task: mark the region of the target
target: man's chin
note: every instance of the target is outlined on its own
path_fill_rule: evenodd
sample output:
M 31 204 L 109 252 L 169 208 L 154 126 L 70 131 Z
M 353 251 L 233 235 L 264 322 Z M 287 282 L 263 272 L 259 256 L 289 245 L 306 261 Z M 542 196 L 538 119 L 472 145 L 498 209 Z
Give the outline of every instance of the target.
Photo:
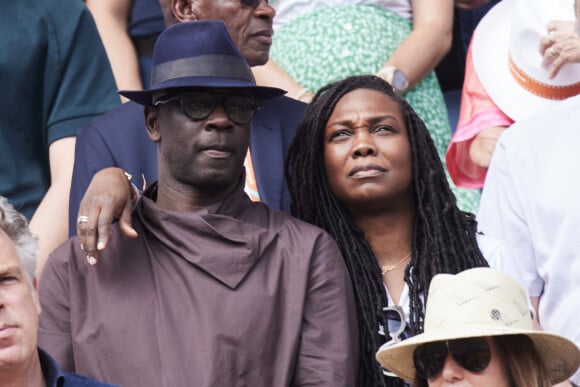
M 256 50 L 252 50 L 252 54 L 244 55 L 246 59 L 251 67 L 257 66 L 261 66 L 266 64 L 269 58 L 269 47 L 268 49 Z
M 20 365 L 28 359 L 26 358 L 32 355 L 29 352 L 24 346 L 15 344 L 8 345 L 5 343 L 0 344 L 0 370 L 8 368 L 8 367 Z
M 226 178 L 222 175 L 215 175 L 213 176 L 206 176 L 194 183 L 195 188 L 207 194 L 213 194 L 217 195 L 232 191 L 238 184 L 238 180 L 236 179 Z

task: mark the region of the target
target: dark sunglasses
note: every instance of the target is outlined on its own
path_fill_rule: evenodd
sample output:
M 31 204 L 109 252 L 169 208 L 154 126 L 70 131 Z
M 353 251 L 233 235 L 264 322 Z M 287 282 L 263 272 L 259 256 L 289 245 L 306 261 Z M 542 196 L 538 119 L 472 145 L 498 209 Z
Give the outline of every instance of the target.
M 259 6 L 262 1 L 263 0 L 241 0 L 241 3 L 243 6 L 255 8 Z M 271 1 L 267 0 L 266 3 L 268 3 Z
M 233 96 L 223 95 L 213 92 L 190 92 L 190 93 L 164 97 L 161 98 L 154 103 L 154 106 L 165 104 L 177 100 L 180 102 L 182 112 L 191 119 L 195 121 L 201 121 L 207 119 L 216 109 L 218 102 L 222 104 L 229 119 L 236 124 L 247 124 L 251 122 L 256 112 L 259 108 L 253 97 L 247 96 Z
M 455 361 L 463 368 L 468 371 L 473 373 L 480 372 L 486 369 L 489 364 L 491 356 L 491 350 L 488 342 L 485 338 L 478 337 L 474 338 L 470 338 L 447 341 L 441 341 L 424 344 L 416 348 L 413 355 L 413 359 L 417 375 L 428 380 L 438 375 L 442 371 L 449 351 Z

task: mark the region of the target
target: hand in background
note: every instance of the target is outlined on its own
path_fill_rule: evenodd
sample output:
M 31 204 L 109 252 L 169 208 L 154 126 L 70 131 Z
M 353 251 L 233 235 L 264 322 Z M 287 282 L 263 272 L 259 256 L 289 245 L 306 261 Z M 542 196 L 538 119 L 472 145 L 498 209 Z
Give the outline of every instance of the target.
M 488 168 L 497 142 L 500 136 L 507 128 L 505 127 L 492 127 L 481 130 L 471 143 L 469 149 L 469 153 L 472 160 L 475 164 L 483 168 Z
M 539 49 L 542 56 L 542 66 L 550 69 L 549 77 L 554 78 L 565 64 L 570 63 L 580 63 L 580 37 L 575 31 L 575 23 L 571 21 L 550 21 L 547 26 L 548 33 L 540 39 Z

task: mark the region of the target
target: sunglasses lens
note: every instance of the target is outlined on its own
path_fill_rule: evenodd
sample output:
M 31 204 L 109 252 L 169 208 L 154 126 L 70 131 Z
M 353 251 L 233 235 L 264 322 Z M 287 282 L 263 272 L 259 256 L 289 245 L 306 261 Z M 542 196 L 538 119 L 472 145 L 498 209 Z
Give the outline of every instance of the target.
M 245 124 L 249 123 L 252 119 L 255 113 L 257 108 L 253 98 L 249 97 L 244 97 L 240 96 L 238 97 L 232 97 L 226 98 L 224 104 L 226 112 L 232 121 L 238 124 Z
M 485 338 L 470 338 L 468 339 L 461 339 L 450 341 L 448 345 L 451 353 L 456 362 L 469 372 L 480 372 L 486 369 L 489 364 L 491 356 L 491 352 L 489 344 Z
M 194 120 L 202 120 L 208 117 L 215 109 L 216 103 L 216 99 L 214 96 L 203 94 L 190 94 L 188 95 L 182 96 L 182 104 L 184 112 L 187 116 Z
M 387 328 L 392 340 L 398 341 L 406 339 L 408 337 L 406 329 L 407 328 L 406 323 L 404 317 L 404 312 L 401 307 L 395 306 L 390 307 L 385 307 L 382 309 L 386 318 Z
M 441 341 L 425 344 L 420 346 L 415 349 L 413 356 L 414 363 L 417 374 L 424 379 L 428 379 L 432 378 L 440 373 L 447 357 L 447 347 L 446 342 Z
M 250 7 L 256 7 L 260 4 L 261 0 L 242 0 L 241 2 L 243 6 Z
M 428 379 L 435 377 L 442 371 L 448 354 L 448 347 L 455 362 L 469 372 L 480 372 L 486 369 L 489 364 L 491 356 L 491 352 L 489 344 L 485 338 L 469 338 L 467 339 L 460 339 L 447 342 L 443 341 L 430 343 L 422 345 L 416 348 L 413 357 L 415 368 L 418 375 L 423 378 Z

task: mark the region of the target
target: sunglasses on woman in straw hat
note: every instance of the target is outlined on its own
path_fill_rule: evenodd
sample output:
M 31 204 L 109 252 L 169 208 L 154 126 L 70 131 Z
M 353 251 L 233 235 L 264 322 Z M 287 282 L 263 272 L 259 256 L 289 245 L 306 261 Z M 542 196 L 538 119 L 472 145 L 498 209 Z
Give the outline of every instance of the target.
M 445 369 L 451 364 L 457 374 L 466 371 L 473 380 L 484 380 L 486 375 L 495 378 L 496 382 L 503 378 L 506 386 L 524 387 L 535 386 L 549 386 L 566 380 L 577 371 L 580 363 L 580 351 L 574 343 L 564 337 L 533 329 L 526 293 L 516 280 L 505 274 L 489 268 L 477 268 L 464 271 L 456 275 L 440 274 L 434 277 L 430 287 L 425 314 L 424 333 L 398 343 L 385 343 L 377 353 L 377 359 L 382 366 L 403 379 L 416 381 L 414 386 L 435 385 L 435 382 L 451 375 Z M 473 385 L 490 385 L 477 382 Z M 463 370 L 457 372 L 457 366 Z

